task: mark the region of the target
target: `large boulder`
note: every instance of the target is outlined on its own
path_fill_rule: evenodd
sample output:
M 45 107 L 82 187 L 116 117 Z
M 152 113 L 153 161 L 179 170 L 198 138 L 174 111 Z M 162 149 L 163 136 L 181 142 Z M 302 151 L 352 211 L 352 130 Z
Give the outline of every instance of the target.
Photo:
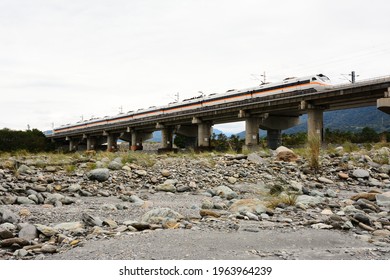
M 275 152 L 276 156 L 276 158 L 278 161 L 291 162 L 295 162 L 298 158 L 298 156 L 291 150 L 283 146 L 281 146 L 277 148 Z
M 87 173 L 87 177 L 91 180 L 96 180 L 100 182 L 103 182 L 109 179 L 110 173 L 108 169 L 106 168 L 97 168 Z

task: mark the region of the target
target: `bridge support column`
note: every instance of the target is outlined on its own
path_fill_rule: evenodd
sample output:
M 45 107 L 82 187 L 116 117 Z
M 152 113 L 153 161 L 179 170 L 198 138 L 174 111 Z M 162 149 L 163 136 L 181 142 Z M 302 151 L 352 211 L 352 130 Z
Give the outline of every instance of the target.
M 168 127 L 164 127 L 161 131 L 162 135 L 161 145 L 162 143 L 162 149 L 167 150 L 171 150 L 173 146 L 173 128 L 169 126 Z
M 69 138 L 69 150 L 70 152 L 75 151 L 77 151 L 77 145 L 76 140 Z
M 210 147 L 211 128 L 212 128 L 211 124 L 209 123 L 202 123 L 198 124 L 198 147 Z
M 275 129 L 268 129 L 267 132 L 267 144 L 268 148 L 275 150 L 276 149 L 282 144 L 281 130 Z
M 308 118 L 308 140 L 314 140 L 318 138 L 321 142 L 322 143 L 324 139 L 323 124 L 323 113 L 324 109 L 320 108 L 312 107 L 307 110 Z
M 112 134 L 108 134 L 107 137 L 107 150 L 108 152 L 112 152 L 116 150 L 117 148 L 117 137 L 114 137 L 116 136 Z
M 87 150 L 96 150 L 96 139 L 92 137 L 87 137 Z
M 134 131 L 131 134 L 131 146 L 130 148 L 132 151 L 141 150 L 143 149 L 142 142 L 142 137 L 140 132 Z
M 257 118 L 252 117 L 250 118 L 246 118 L 245 123 L 245 149 L 250 150 L 254 150 L 258 148 L 259 146 L 259 124 L 260 120 Z

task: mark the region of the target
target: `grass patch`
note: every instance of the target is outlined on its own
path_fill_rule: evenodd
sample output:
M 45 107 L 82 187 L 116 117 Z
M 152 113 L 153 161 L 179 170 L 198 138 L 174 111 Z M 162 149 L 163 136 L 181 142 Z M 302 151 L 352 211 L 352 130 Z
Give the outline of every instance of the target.
M 322 142 L 320 137 L 312 135 L 308 140 L 307 144 L 307 148 L 309 156 L 308 159 L 310 168 L 317 172 L 319 170 L 320 166 L 320 151 Z
M 293 206 L 296 204 L 297 196 L 298 195 L 292 194 L 283 194 L 283 193 L 276 197 L 272 197 L 267 203 L 267 207 L 274 209 L 280 205 L 282 204 L 285 205 L 289 206 Z

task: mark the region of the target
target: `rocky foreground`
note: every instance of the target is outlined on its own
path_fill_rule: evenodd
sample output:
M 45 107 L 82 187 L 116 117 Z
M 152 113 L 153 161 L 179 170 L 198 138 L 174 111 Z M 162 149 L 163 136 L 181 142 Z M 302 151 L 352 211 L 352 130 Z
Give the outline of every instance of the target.
M 0 158 L 0 259 L 176 259 L 180 258 L 197 259 L 213 258 L 222 259 L 249 259 L 253 258 L 274 259 L 319 258 L 386 259 L 390 258 L 390 149 L 385 147 L 348 153 L 341 146 L 321 157 L 319 170 L 314 172 L 305 158 L 296 155 L 293 151 L 281 147 L 275 151 L 261 151 L 249 154 L 151 155 L 137 153 L 63 155 L 9 156 Z M 315 235 L 329 244 L 324 253 L 315 252 L 317 246 L 312 244 L 313 255 L 299 254 L 301 243 L 309 243 Z M 267 250 L 256 249 L 255 243 L 273 243 L 267 245 Z M 126 244 L 128 250 L 115 251 L 117 243 Z M 284 233 L 282 241 L 273 240 L 277 233 Z M 196 252 L 208 250 L 207 256 Z M 304 235 L 307 242 L 297 241 Z M 151 250 L 158 250 L 156 254 L 147 254 Z M 176 248 L 177 252 L 173 252 L 165 248 Z M 344 251 L 337 256 L 333 252 Z M 359 250 L 353 247 L 359 243 Z

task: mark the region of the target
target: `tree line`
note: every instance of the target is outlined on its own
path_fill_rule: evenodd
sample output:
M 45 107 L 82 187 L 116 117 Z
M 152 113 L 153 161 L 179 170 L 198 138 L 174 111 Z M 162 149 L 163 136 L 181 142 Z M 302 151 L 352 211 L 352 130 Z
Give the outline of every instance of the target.
M 8 152 L 24 150 L 29 152 L 33 152 L 33 153 L 52 150 L 53 145 L 45 136 L 39 129 L 35 129 L 24 131 L 11 130 L 6 128 L 0 130 L 0 152 Z

